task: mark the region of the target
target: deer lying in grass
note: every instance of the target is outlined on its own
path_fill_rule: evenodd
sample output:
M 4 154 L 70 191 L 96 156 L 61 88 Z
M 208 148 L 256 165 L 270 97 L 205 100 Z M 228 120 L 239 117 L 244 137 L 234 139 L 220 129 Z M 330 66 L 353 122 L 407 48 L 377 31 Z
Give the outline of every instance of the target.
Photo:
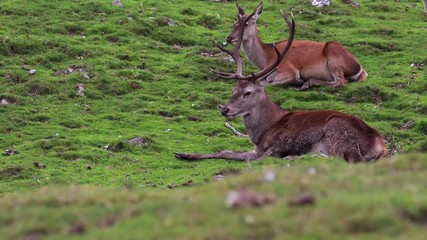
M 301 90 L 306 90 L 313 86 L 326 85 L 333 87 L 339 87 L 353 81 L 365 81 L 368 75 L 354 56 L 339 43 L 334 41 L 323 43 L 311 41 L 301 41 L 295 40 L 285 59 L 277 66 L 277 70 L 266 79 L 263 83 L 265 85 L 294 85 L 301 86 Z M 278 42 L 276 45 L 264 43 L 260 38 L 256 23 L 263 9 L 263 3 L 261 2 L 251 15 L 253 17 L 248 17 L 236 1 L 236 6 L 238 13 L 238 18 L 246 19 L 245 30 L 243 36 L 243 48 L 250 61 L 260 69 L 272 64 L 277 59 L 274 48 L 275 46 L 279 49 L 283 49 L 287 41 Z M 226 39 L 227 43 L 233 43 L 239 40 L 238 35 L 239 21 L 237 21 L 232 32 Z
M 238 40 L 235 46 L 231 51 L 219 46 L 223 50 L 232 56 L 237 66 L 237 71 L 233 73 L 218 73 L 222 78 L 239 80 L 233 91 L 233 95 L 227 105 L 221 109 L 222 114 L 228 117 L 243 117 L 245 127 L 251 141 L 255 145 L 255 149 L 247 152 L 223 151 L 211 154 L 185 153 L 179 152 L 174 154 L 177 158 L 185 160 L 218 159 L 243 160 L 249 161 L 270 156 L 277 157 L 284 157 L 290 155 L 299 155 L 309 153 L 319 153 L 343 158 L 349 162 L 368 161 L 374 161 L 387 153 L 384 141 L 380 134 L 361 120 L 353 116 L 340 112 L 327 110 L 290 112 L 283 109 L 272 102 L 260 82 L 271 73 L 287 53 L 291 46 L 294 37 L 295 27 L 294 19 L 291 23 L 284 17 L 290 29 L 288 41 L 282 52 L 274 48 L 277 56 L 275 62 L 260 72 L 247 76 L 242 76 L 242 62 L 239 54 L 239 50 L 242 40 Z M 244 30 L 244 25 L 250 18 L 240 17 L 238 21 L 239 28 L 238 33 L 242 37 Z

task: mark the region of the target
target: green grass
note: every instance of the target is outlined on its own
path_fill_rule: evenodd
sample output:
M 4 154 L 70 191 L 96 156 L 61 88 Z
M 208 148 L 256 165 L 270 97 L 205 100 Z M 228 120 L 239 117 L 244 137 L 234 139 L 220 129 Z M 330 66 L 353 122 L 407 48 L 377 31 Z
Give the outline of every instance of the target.
M 323 41 L 334 40 L 340 42 L 356 55 L 369 74 L 368 82 L 351 84 L 340 89 L 320 88 L 305 92 L 279 87 L 267 87 L 272 100 L 289 110 L 333 109 L 356 115 L 381 132 L 388 142 L 387 147 L 398 154 L 416 153 L 420 155 L 405 155 L 395 164 L 404 164 L 417 156 L 415 170 L 390 171 L 394 159 L 385 159 L 374 165 L 348 165 L 343 160 L 306 156 L 296 161 L 271 158 L 252 163 L 256 173 L 266 167 L 274 167 L 282 177 L 279 182 L 259 188 L 277 193 L 279 202 L 272 206 L 249 210 L 256 218 L 256 226 L 245 226 L 246 210 L 223 210 L 224 193 L 237 182 L 248 185 L 260 174 L 250 172 L 235 180 L 232 176 L 226 183 L 212 184 L 212 176 L 222 171 L 247 172 L 246 163 L 221 160 L 209 160 L 195 163 L 176 160 L 173 153 L 177 151 L 194 152 L 213 152 L 227 149 L 246 150 L 252 147 L 248 140 L 235 137 L 223 125 L 225 120 L 216 109 L 216 105 L 228 102 L 234 82 L 218 79 L 209 69 L 232 70 L 234 65 L 225 61 L 213 43 L 225 41 L 235 19 L 234 3 L 215 3 L 208 1 L 124 1 L 124 9 L 112 6 L 110 1 L 4 0 L 0 5 L 0 98 L 17 104 L 0 106 L 0 150 L 17 150 L 19 154 L 8 156 L 0 155 L 0 190 L 3 212 L 8 212 L 14 196 L 28 202 L 3 217 L 4 225 L 14 229 L 3 233 L 11 239 L 33 234 L 57 238 L 76 222 L 84 222 L 88 229 L 83 237 L 99 238 L 121 236 L 127 232 L 135 238 L 166 238 L 179 235 L 183 239 L 189 228 L 196 228 L 194 238 L 238 238 L 253 239 L 293 237 L 342 239 L 343 234 L 361 235 L 369 239 L 380 232 L 386 238 L 418 238 L 423 230 L 416 224 L 418 211 L 423 208 L 423 180 L 427 147 L 427 97 L 427 67 L 410 67 L 411 63 L 427 63 L 427 50 L 425 46 L 427 18 L 423 17 L 421 1 L 359 1 L 361 8 L 353 8 L 336 0 L 331 7 L 319 9 L 310 7 L 310 2 L 301 0 L 267 1 L 258 23 L 261 36 L 266 42 L 287 38 L 286 28 L 278 9 L 293 13 L 297 23 L 296 38 Z M 320 197 L 314 208 L 303 208 L 302 212 L 286 207 L 287 193 L 298 190 L 298 181 L 305 173 L 307 165 L 328 169 L 310 189 L 320 196 L 323 189 L 329 189 L 333 197 Z M 117 211 L 123 220 L 107 230 L 97 228 L 96 221 Z M 196 187 L 168 192 L 168 185 L 178 185 L 191 180 Z M 136 137 L 145 137 L 149 142 L 141 147 L 126 143 Z M 259 2 L 238 1 L 248 11 L 252 10 Z M 76 96 L 77 84 L 85 84 L 85 97 Z M 88 69 L 87 76 L 80 72 L 64 73 L 67 68 Z M 76 195 L 77 200 L 65 204 L 60 198 L 62 194 L 71 198 Z M 193 210 L 193 203 L 184 201 L 194 195 L 198 200 Z M 233 119 L 233 124 L 243 130 L 241 119 Z M 34 162 L 45 164 L 46 168 L 34 168 Z M 136 189 L 132 192 L 115 191 L 121 188 Z M 415 122 L 407 129 L 401 129 L 409 121 Z M 209 224 L 213 224 L 215 231 L 207 231 Z M 145 226 L 145 235 L 140 234 L 141 225 Z M 351 231 L 360 227 L 362 234 Z M 198 218 L 204 224 L 199 230 Z M 28 73 L 31 68 L 37 71 L 32 75 Z M 178 26 L 168 26 L 173 20 Z M 215 56 L 203 56 L 207 51 Z M 194 214 L 194 218 L 185 218 L 189 214 Z
M 261 170 L 251 171 L 237 177 L 230 177 L 225 181 L 188 188 L 180 188 L 161 191 L 148 189 L 131 191 L 126 189 L 108 188 L 90 186 L 54 187 L 42 188 L 35 192 L 7 195 L 0 199 L 1 222 L 0 232 L 2 236 L 11 239 L 27 238 L 38 239 L 62 239 L 67 236 L 77 239 L 193 239 L 366 239 L 424 239 L 426 232 L 427 209 L 425 179 L 427 172 L 427 163 L 424 155 L 408 155 L 404 157 L 392 158 L 375 164 L 351 166 L 337 159 L 312 160 L 295 166 L 278 168 L 265 167 Z M 273 204 L 260 207 L 244 208 L 227 208 L 225 202 L 228 191 L 244 187 L 253 192 L 273 194 L 277 197 Z M 287 203 L 302 193 L 311 193 L 315 199 L 314 205 L 294 206 Z M 268 171 L 274 171 L 277 179 L 270 183 L 262 179 Z

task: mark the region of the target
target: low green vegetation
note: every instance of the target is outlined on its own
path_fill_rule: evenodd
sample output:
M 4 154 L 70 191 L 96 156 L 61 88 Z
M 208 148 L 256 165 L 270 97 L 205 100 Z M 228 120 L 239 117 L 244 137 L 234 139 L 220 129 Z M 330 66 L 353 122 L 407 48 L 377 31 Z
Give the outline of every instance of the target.
M 263 239 L 291 237 L 308 239 L 377 238 L 380 233 L 384 239 L 395 238 L 421 239 L 425 236 L 426 212 L 426 188 L 425 184 L 427 149 L 427 71 L 426 24 L 421 1 L 359 1 L 359 9 L 335 0 L 328 8 L 313 8 L 308 0 L 266 1 L 264 11 L 258 22 L 261 36 L 267 43 L 287 38 L 287 28 L 280 16 L 280 9 L 294 14 L 297 25 L 296 38 L 320 41 L 336 40 L 356 55 L 369 74 L 368 81 L 361 83 L 353 83 L 339 89 L 323 87 L 304 92 L 282 87 L 266 87 L 272 99 L 287 110 L 333 109 L 356 115 L 382 133 L 393 156 L 371 165 L 350 165 L 339 159 L 305 156 L 295 160 L 271 158 L 252 163 L 252 172 L 245 163 L 221 160 L 186 162 L 175 159 L 173 152 L 213 152 L 227 149 L 246 150 L 252 147 L 249 140 L 235 137 L 223 125 L 226 120 L 216 111 L 216 106 L 227 102 L 235 82 L 219 79 L 210 69 L 233 71 L 234 67 L 215 46 L 215 42 L 222 42 L 229 34 L 236 15 L 233 1 L 226 3 L 193 0 L 161 1 L 124 1 L 124 8 L 113 6 L 110 1 L 80 0 L 67 1 L 49 0 L 2 0 L 0 5 L 0 181 L 1 235 L 10 238 L 61 238 L 65 235 L 92 239 L 126 237 L 147 239 L 186 238 L 190 232 L 194 239 Z M 228 191 L 243 186 L 256 191 L 273 192 L 277 197 L 276 203 L 259 208 L 229 209 L 223 204 Z M 309 191 L 317 198 L 314 205 L 292 208 L 286 203 L 295 193 Z M 266 168 L 277 171 L 277 180 L 270 183 L 258 183 Z M 212 177 L 220 173 L 244 174 L 238 177 L 226 176 L 223 183 L 212 183 Z M 238 1 L 248 11 L 252 10 L 259 2 Z M 232 119 L 232 124 L 243 131 L 241 119 Z M 313 167 L 318 170 L 316 176 L 307 175 L 307 169 Z M 247 71 L 255 69 L 246 64 Z
M 0 199 L 1 223 L 0 234 L 9 239 L 62 239 L 67 236 L 73 239 L 273 239 L 424 239 L 426 234 L 427 212 L 425 177 L 427 173 L 427 163 L 424 155 L 408 155 L 401 158 L 390 158 L 377 164 L 351 166 L 338 159 L 311 159 L 295 166 L 249 171 L 236 177 L 229 177 L 225 181 L 206 184 L 189 188 L 180 188 L 162 191 L 148 189 L 131 191 L 92 186 L 68 187 L 64 188 L 44 187 L 34 192 L 15 195 L 8 195 Z M 231 195 L 230 190 L 243 189 L 256 193 L 273 194 L 275 202 L 259 207 L 231 208 L 225 206 Z M 312 196 L 312 201 L 303 203 L 300 196 Z M 129 178 L 124 186 L 129 186 Z

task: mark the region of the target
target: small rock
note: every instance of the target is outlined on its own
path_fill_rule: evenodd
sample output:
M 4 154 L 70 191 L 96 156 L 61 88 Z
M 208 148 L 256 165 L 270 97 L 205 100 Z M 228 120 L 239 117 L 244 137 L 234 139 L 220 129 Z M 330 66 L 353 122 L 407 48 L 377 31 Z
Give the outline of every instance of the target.
M 342 0 L 343 3 L 349 4 L 353 7 L 359 7 L 359 3 L 353 0 Z
M 135 145 L 144 146 L 148 144 L 150 140 L 148 139 L 150 138 L 144 137 L 136 137 L 132 139 L 131 139 L 127 142 L 128 144 Z
M 188 120 L 196 122 L 200 122 L 204 120 L 200 117 L 194 116 L 190 116 L 189 115 Z
M 81 96 L 85 96 L 85 88 L 84 84 L 78 84 L 77 89 L 76 95 Z
M 312 167 L 308 169 L 308 174 L 311 175 L 316 175 L 317 171 L 316 172 L 316 168 Z
M 214 181 L 220 181 L 224 180 L 225 176 L 221 174 L 217 174 L 213 176 L 212 179 Z
M 201 52 L 201 56 L 206 57 L 212 57 L 216 55 L 212 52 L 210 51 L 203 51 L 205 52 Z
M 415 122 L 413 121 L 415 120 L 410 120 L 406 122 L 400 129 L 401 130 L 408 130 L 412 128 Z
M 28 73 L 31 75 L 33 75 L 37 72 L 36 71 L 35 69 L 31 69 L 31 71 L 30 69 Z
M 257 193 L 251 192 L 245 189 L 239 189 L 241 190 L 237 190 L 229 191 L 225 203 L 227 207 L 244 207 L 259 206 L 273 203 L 277 200 L 275 196 L 271 194 L 261 193 Z
M 86 232 L 86 225 L 85 225 L 82 223 L 77 223 L 73 225 L 69 227 L 69 228 L 67 232 L 69 235 L 78 234 L 82 234 Z
M 193 180 L 190 180 L 185 183 L 182 183 L 181 186 L 192 186 L 193 184 Z
M 5 106 L 10 105 L 9 101 L 6 99 L 1 99 L 1 105 L 7 105 Z
M 174 20 L 168 17 L 164 18 L 163 21 L 162 19 L 160 23 L 163 25 L 168 25 L 170 27 L 178 27 L 178 23 Z
M 248 224 L 253 224 L 255 221 L 255 217 L 251 215 L 246 215 L 244 218 L 244 222 Z
M 122 2 L 119 0 L 113 0 L 112 3 L 113 5 L 118 7 L 122 8 L 123 6 Z
M 88 68 L 80 66 L 73 65 L 69 67 L 65 70 L 64 71 L 65 74 L 78 73 L 82 73 L 83 75 L 85 74 L 89 76 L 89 72 Z
M 132 89 L 140 89 L 141 87 L 141 85 L 137 82 L 132 81 L 131 83 L 130 81 L 130 85 Z
M 330 5 L 330 1 L 328 0 L 311 0 L 311 2 L 312 6 L 317 7 L 323 7 L 328 6 Z
M 271 182 L 275 181 L 276 177 L 276 175 L 274 171 L 270 170 L 268 171 L 264 174 L 264 180 L 267 182 Z
M 42 163 L 36 162 L 33 163 L 34 167 L 35 167 L 39 169 L 45 169 L 46 167 L 46 165 Z
M 8 156 L 19 154 L 19 151 L 10 149 L 6 149 L 3 153 L 3 155 Z
M 183 48 L 183 46 L 179 44 L 175 44 L 174 43 L 173 48 L 177 50 L 182 50 Z
M 410 67 L 414 67 L 418 69 L 419 70 L 423 70 L 426 63 L 427 62 L 421 61 L 423 62 L 415 63 L 417 62 L 411 63 Z
M 229 56 L 227 56 L 223 58 L 225 60 L 223 61 L 230 62 L 234 62 L 234 61 L 233 57 Z
M 290 206 L 296 206 L 311 205 L 315 203 L 315 197 L 313 194 L 309 193 L 304 193 L 299 195 L 298 195 L 289 201 L 288 204 Z

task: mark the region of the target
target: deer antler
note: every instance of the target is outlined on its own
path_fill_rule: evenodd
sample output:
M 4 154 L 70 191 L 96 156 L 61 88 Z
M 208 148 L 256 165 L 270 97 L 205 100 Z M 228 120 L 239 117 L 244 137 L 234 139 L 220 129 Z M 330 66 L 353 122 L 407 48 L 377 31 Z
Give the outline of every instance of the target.
M 227 79 L 237 79 L 241 77 L 242 77 L 243 71 L 243 67 L 242 62 L 239 51 L 240 51 L 240 47 L 242 42 L 245 26 L 248 21 L 252 18 L 255 13 L 255 12 L 253 13 L 247 17 L 238 15 L 238 23 L 237 23 L 239 27 L 238 34 L 238 40 L 233 48 L 230 50 L 227 49 L 218 44 L 217 45 L 218 48 L 230 55 L 233 59 L 237 66 L 237 69 L 235 73 L 224 72 L 220 72 L 214 71 L 216 73 L 222 78 Z
M 238 39 L 235 46 L 232 50 L 225 49 L 225 48 L 219 45 L 218 46 L 220 49 L 230 55 L 234 60 L 237 66 L 237 69 L 235 73 L 220 72 L 216 72 L 221 78 L 228 79 L 247 80 L 249 81 L 262 80 L 269 76 L 276 68 L 285 56 L 292 44 L 294 38 L 295 32 L 295 23 L 293 15 L 292 16 L 291 23 L 286 14 L 281 10 L 282 15 L 288 26 L 290 30 L 286 46 L 281 53 L 273 43 L 275 52 L 277 56 L 276 61 L 271 65 L 260 71 L 256 73 L 252 73 L 251 75 L 243 76 L 243 70 L 242 61 L 240 57 L 239 51 L 242 41 L 245 25 L 248 20 L 255 14 L 253 13 L 246 18 L 244 17 L 238 16 L 238 22 L 239 26 Z

